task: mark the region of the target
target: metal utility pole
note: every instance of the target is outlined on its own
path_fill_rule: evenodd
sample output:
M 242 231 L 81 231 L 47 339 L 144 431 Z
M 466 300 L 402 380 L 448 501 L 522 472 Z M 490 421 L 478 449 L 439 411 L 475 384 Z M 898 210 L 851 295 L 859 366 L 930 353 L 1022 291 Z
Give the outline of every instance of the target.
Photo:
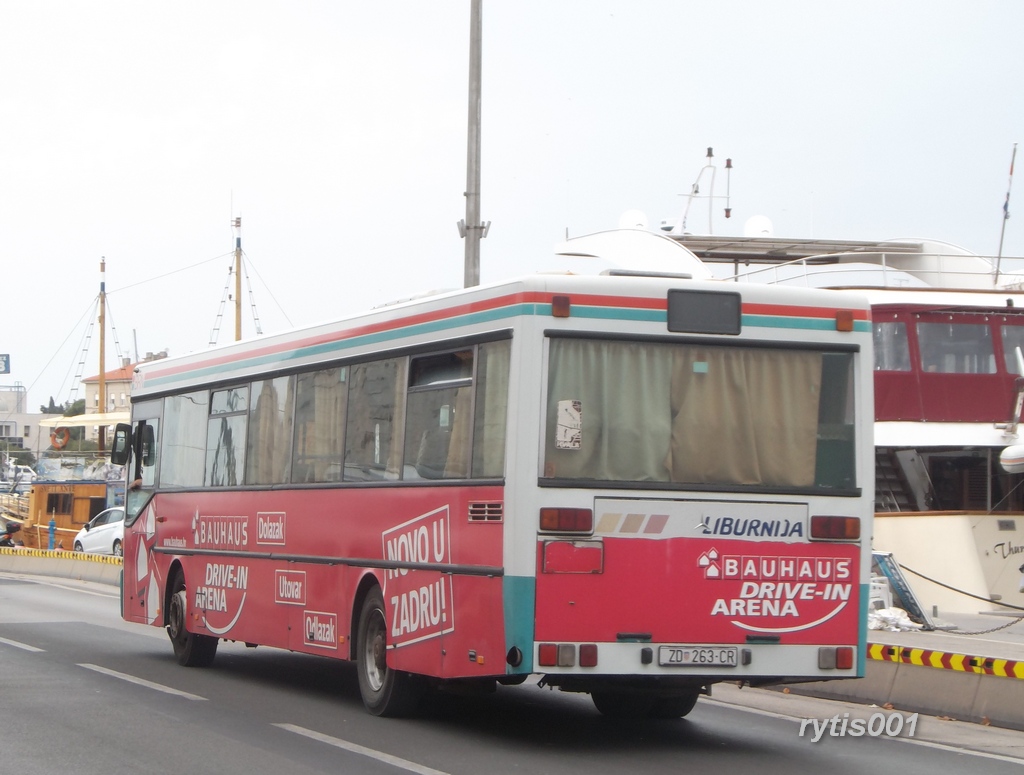
M 236 238 L 235 255 L 235 341 L 241 340 L 242 336 L 242 282 L 241 278 L 242 272 L 241 227 L 241 217 L 236 217 L 233 224 L 235 229 Z
M 480 240 L 487 235 L 490 223 L 483 224 L 480 220 L 480 174 L 481 140 L 482 0 L 471 0 L 468 127 L 467 140 L 467 181 L 465 194 L 466 200 L 466 219 L 458 223 L 460 235 L 465 239 L 465 259 L 464 282 L 465 287 L 477 286 L 480 281 Z

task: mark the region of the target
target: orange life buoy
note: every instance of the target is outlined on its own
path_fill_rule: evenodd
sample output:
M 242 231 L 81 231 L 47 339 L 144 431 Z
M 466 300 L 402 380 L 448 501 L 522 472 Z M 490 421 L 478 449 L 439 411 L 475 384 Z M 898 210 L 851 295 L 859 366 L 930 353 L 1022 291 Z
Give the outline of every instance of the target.
M 68 428 L 62 427 L 58 427 L 51 432 L 50 439 L 52 446 L 57 449 L 63 449 L 68 443 L 70 439 L 70 432 Z

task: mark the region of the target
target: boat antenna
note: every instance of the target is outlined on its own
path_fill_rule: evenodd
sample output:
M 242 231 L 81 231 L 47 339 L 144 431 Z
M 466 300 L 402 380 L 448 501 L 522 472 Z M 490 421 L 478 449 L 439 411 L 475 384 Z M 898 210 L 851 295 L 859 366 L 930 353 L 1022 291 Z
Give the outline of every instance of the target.
M 707 162 L 701 169 L 688 194 L 684 194 L 686 201 L 682 214 L 670 233 L 680 235 L 685 234 L 688 215 L 694 200 L 703 197 L 708 198 L 708 235 L 713 234 L 713 214 L 714 200 L 723 198 L 714 195 L 714 187 L 717 170 L 713 162 L 713 147 L 708 147 L 706 156 Z M 732 162 L 731 158 L 727 158 L 725 163 L 726 179 L 726 189 L 724 214 L 727 219 L 731 217 L 730 195 Z M 701 179 L 707 172 L 711 178 L 706 196 L 701 194 L 700 185 Z
M 1010 216 L 1009 210 L 1010 194 L 1012 186 L 1013 172 L 1017 146 L 1015 141 L 1012 152 L 1007 192 L 1003 207 L 1003 216 L 997 258 L 995 277 L 995 283 L 998 284 L 1006 223 Z

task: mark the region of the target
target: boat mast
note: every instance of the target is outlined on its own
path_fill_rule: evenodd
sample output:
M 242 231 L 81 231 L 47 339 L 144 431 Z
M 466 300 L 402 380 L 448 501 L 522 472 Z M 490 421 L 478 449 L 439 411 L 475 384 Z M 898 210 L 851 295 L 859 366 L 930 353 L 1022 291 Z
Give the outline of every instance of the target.
M 101 257 L 100 270 L 101 274 L 99 298 L 99 392 L 99 403 L 98 410 L 101 414 L 107 411 L 106 385 L 105 374 L 105 257 Z M 105 439 L 106 425 L 99 425 L 98 450 L 102 453 L 105 449 Z
M 234 225 L 236 237 L 235 254 L 235 341 L 241 340 L 242 336 L 242 293 L 241 280 L 242 268 L 241 264 L 242 260 L 241 239 L 241 216 L 234 218 Z
M 1009 218 L 1009 210 L 1010 192 L 1012 185 L 1013 171 L 1017 147 L 1017 143 L 1014 143 L 1012 152 L 1008 186 L 1006 197 L 1003 208 L 1004 213 L 1003 217 L 997 257 L 997 262 L 995 276 L 995 284 L 998 284 L 1005 231 L 1006 222 Z

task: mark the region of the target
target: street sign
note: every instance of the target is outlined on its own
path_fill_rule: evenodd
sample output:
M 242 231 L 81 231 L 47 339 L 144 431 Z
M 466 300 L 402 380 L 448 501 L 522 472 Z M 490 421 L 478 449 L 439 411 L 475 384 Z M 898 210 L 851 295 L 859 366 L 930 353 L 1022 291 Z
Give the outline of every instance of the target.
M 0 354 L 0 374 L 10 374 L 9 354 Z

